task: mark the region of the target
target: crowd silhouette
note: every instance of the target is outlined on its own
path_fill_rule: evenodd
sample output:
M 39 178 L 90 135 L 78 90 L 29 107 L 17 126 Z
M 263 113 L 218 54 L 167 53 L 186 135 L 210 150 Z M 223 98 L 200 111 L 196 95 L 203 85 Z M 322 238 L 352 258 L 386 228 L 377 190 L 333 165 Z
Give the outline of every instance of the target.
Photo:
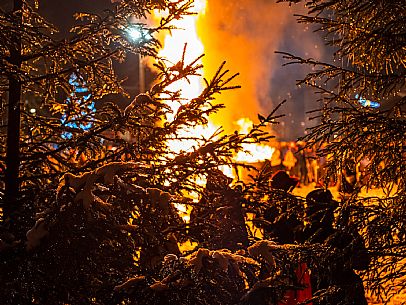
M 301 179 L 278 167 L 268 176 L 266 184 L 269 190 L 267 200 L 261 204 L 253 220 L 254 226 L 260 229 L 263 235 L 263 240 L 280 245 L 291 245 L 307 247 L 314 245 L 324 247 L 323 260 L 305 259 L 297 263 L 292 271 L 294 279 L 282 298 L 271 304 L 286 305 L 308 304 L 315 305 L 342 304 L 349 305 L 367 305 L 363 283 L 357 272 L 369 269 L 370 258 L 363 239 L 357 230 L 352 225 L 344 204 L 335 200 L 332 194 L 327 188 L 317 187 L 311 190 L 304 198 L 300 199 L 292 194 L 293 189 L 303 183 Z M 201 199 L 192 211 L 190 221 L 190 235 L 203 246 L 213 250 L 226 249 L 233 251 L 244 251 L 251 244 L 244 217 L 244 210 L 248 203 L 239 187 L 231 186 L 231 179 L 219 170 L 214 170 L 207 178 L 206 188 Z M 263 296 L 264 290 L 260 289 L 249 294 L 246 304 L 270 304 L 268 299 Z M 280 161 L 282 165 L 293 165 L 286 160 L 293 160 L 292 156 L 298 155 L 298 151 L 293 152 L 292 146 L 288 146 L 293 155 Z M 348 164 L 346 176 L 351 174 L 352 164 Z M 289 168 L 291 173 L 295 168 L 295 164 Z M 346 192 L 350 186 L 346 185 Z
M 312 184 L 315 188 L 330 187 L 336 187 L 342 194 L 349 194 L 355 191 L 355 184 L 364 185 L 368 178 L 365 170 L 369 163 L 369 160 L 363 159 L 358 162 L 354 160 L 346 160 L 341 171 L 335 174 L 336 178 L 332 176 L 326 179 L 327 163 L 329 156 L 321 156 L 316 153 L 316 149 L 305 144 L 305 142 L 300 141 L 296 142 L 275 142 L 274 146 L 275 150 L 270 160 L 265 161 L 264 167 L 269 167 L 271 172 L 275 173 L 279 170 L 286 171 L 289 175 L 298 179 L 298 183 L 296 187 L 306 186 Z
M 333 199 L 333 194 L 326 188 L 316 188 L 308 193 L 304 203 L 293 199 L 294 197 L 289 193 L 300 183 L 297 178 L 289 176 L 286 171 L 278 170 L 270 179 L 270 191 L 279 192 L 278 196 L 270 198 L 262 217 L 255 224 L 263 230 L 264 238 L 272 240 L 280 244 L 287 244 L 306 245 L 319 244 L 324 246 L 331 251 L 323 262 L 304 262 L 298 266 L 296 272 L 297 280 L 302 289 L 287 291 L 283 302 L 278 304 L 296 305 L 302 303 L 319 305 L 336 304 L 367 305 L 363 283 L 356 271 L 366 270 L 370 262 L 370 258 L 361 235 L 350 225 L 351 221 L 343 209 L 338 214 L 337 211 L 341 204 Z

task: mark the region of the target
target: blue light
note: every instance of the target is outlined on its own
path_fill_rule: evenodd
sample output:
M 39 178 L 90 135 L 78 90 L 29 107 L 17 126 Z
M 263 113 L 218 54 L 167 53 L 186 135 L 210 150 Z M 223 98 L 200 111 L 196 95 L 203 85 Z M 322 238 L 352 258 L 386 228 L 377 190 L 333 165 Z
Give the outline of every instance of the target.
M 61 121 L 62 125 L 69 127 L 73 129 L 80 129 L 84 131 L 89 130 L 92 126 L 92 122 L 84 123 L 86 124 L 81 123 L 79 124 L 75 121 L 79 119 L 79 118 L 83 119 L 90 114 L 96 111 L 94 102 L 89 103 L 85 103 L 93 96 L 89 93 L 83 96 L 83 94 L 89 91 L 86 87 L 86 82 L 75 75 L 77 74 L 72 74 L 69 80 L 69 84 L 73 86 L 74 90 L 66 100 L 66 104 L 67 103 L 75 102 L 79 104 L 82 109 L 79 114 L 69 117 L 68 117 L 66 113 L 62 115 Z M 71 139 L 73 136 L 73 134 L 69 132 L 65 132 L 62 134 L 62 138 L 67 139 Z
M 380 103 L 378 102 L 372 101 L 364 98 L 358 94 L 357 95 L 356 93 L 355 98 L 359 100 L 358 101 L 363 107 L 378 108 L 380 107 Z

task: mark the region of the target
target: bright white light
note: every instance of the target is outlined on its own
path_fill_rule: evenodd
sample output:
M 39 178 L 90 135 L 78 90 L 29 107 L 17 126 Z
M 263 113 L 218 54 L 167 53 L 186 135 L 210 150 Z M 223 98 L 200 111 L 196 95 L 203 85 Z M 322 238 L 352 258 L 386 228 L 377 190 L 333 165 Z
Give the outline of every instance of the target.
M 35 108 L 31 108 L 29 111 L 31 112 L 29 113 L 35 114 L 36 113 L 36 109 Z
M 130 39 L 134 41 L 138 41 L 142 38 L 142 34 L 140 30 L 140 28 L 136 27 L 131 27 L 127 29 L 127 33 L 128 33 Z
M 126 31 L 130 39 L 134 42 L 139 42 L 142 40 L 147 41 L 151 39 L 152 38 L 148 31 L 137 25 L 132 25 L 126 29 Z

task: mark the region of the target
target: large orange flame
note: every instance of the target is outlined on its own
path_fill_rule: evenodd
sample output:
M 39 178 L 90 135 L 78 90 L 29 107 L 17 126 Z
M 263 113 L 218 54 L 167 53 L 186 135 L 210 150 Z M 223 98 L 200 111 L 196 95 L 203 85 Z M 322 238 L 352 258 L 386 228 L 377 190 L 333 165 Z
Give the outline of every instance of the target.
M 184 60 L 186 64 L 192 62 L 205 52 L 203 44 L 199 38 L 197 29 L 199 17 L 205 14 L 205 9 L 207 4 L 207 0 L 194 0 L 194 10 L 197 15 L 188 15 L 179 20 L 175 20 L 174 26 L 179 29 L 173 31 L 164 38 L 163 47 L 159 55 L 174 64 L 178 62 L 182 59 L 184 45 L 187 44 Z M 219 127 L 230 126 L 238 127 L 240 133 L 248 133 L 252 125 L 252 121 L 248 118 L 241 118 L 235 122 L 216 121 L 216 123 L 210 118 L 208 118 L 209 123 L 205 126 L 199 126 L 192 128 L 181 130 L 178 136 L 182 138 L 188 137 L 199 138 L 203 137 L 208 138 L 216 132 Z M 235 162 L 255 163 L 263 161 L 271 158 L 274 148 L 270 146 L 256 143 L 247 143 L 243 145 L 244 151 L 241 151 L 234 156 Z M 175 91 L 181 91 L 181 96 L 185 103 L 198 96 L 203 89 L 203 77 L 190 77 L 188 81 L 178 82 L 174 83 L 169 89 Z M 193 150 L 197 143 L 193 140 L 171 140 L 166 144 L 176 153 L 185 152 Z M 190 217 L 190 206 L 179 204 L 175 205 L 184 220 L 189 223 Z M 231 167 L 221 166 L 220 168 L 226 176 L 237 178 Z M 197 183 L 202 186 L 206 185 L 206 180 L 204 176 L 196 176 L 195 178 Z M 199 199 L 198 193 L 190 193 L 186 195 L 192 198 L 196 203 Z M 181 105 L 172 103 L 171 110 L 175 114 Z M 195 244 L 187 245 L 183 244 L 180 248 L 185 249 L 193 248 Z M 229 116 L 223 116 L 228 120 L 236 119 Z M 173 120 L 174 116 L 167 116 L 167 120 Z M 163 13 L 154 12 L 158 16 Z M 200 23 L 199 26 L 204 27 L 204 24 Z M 212 50 L 206 50 L 208 53 Z
M 185 64 L 193 61 L 204 53 L 204 47 L 197 34 L 196 22 L 200 14 L 204 14 L 204 10 L 206 5 L 206 0 L 196 0 L 194 3 L 194 9 L 195 15 L 190 15 L 184 16 L 180 19 L 174 21 L 173 24 L 177 29 L 173 31 L 164 38 L 163 47 L 160 51 L 159 55 L 174 64 L 178 62 L 182 59 L 182 49 L 187 43 L 187 48 L 184 57 Z M 196 76 L 190 76 L 188 80 L 178 81 L 172 84 L 168 89 L 174 91 L 181 91 L 181 96 L 185 103 L 198 96 L 201 92 L 203 88 L 203 81 L 202 77 Z M 180 138 L 187 137 L 193 137 L 197 138 L 202 136 L 208 138 L 216 131 L 217 127 L 211 122 L 206 126 L 199 126 L 192 128 L 181 130 L 178 135 Z M 193 149 L 197 142 L 193 140 L 171 140 L 168 144 L 174 153 L 186 152 Z M 174 116 L 181 104 L 172 103 L 170 106 L 173 114 L 166 117 L 168 121 L 173 120 Z M 157 15 L 162 13 L 155 12 Z
M 185 16 L 181 19 L 175 21 L 173 25 L 179 29 L 173 31 L 164 38 L 163 47 L 159 54 L 173 63 L 181 61 L 182 49 L 186 43 L 187 48 L 184 60 L 188 63 L 193 61 L 205 52 L 204 46 L 199 38 L 197 26 L 199 17 L 205 14 L 205 9 L 207 4 L 207 0 L 194 0 L 194 9 L 195 15 L 189 15 Z M 202 136 L 207 138 L 213 134 L 220 126 L 231 125 L 238 126 L 241 133 L 248 133 L 253 122 L 248 118 L 241 118 L 235 122 L 216 122 L 216 125 L 209 117 L 209 124 L 206 126 L 201 126 L 191 129 L 181 131 L 185 136 L 202 137 Z M 271 158 L 274 148 L 270 146 L 256 143 L 248 143 L 243 145 L 244 152 L 240 152 L 234 156 L 234 160 L 239 162 L 254 163 L 266 160 Z M 169 90 L 181 90 L 181 95 L 185 102 L 199 95 L 203 87 L 203 77 L 192 77 L 187 81 L 175 83 Z M 195 141 L 179 141 L 175 140 L 168 143 L 171 149 L 177 153 L 190 150 L 196 145 Z M 231 169 L 227 168 L 222 168 L 226 175 L 232 175 Z M 170 105 L 174 114 L 181 105 Z M 199 23 L 199 26 L 204 27 L 204 24 Z M 171 121 L 174 117 L 167 117 Z

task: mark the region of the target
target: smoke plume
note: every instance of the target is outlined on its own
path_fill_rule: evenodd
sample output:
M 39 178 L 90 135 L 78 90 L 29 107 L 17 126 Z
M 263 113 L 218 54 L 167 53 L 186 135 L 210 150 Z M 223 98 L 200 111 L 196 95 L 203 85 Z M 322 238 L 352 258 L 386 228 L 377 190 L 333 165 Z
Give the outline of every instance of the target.
M 226 109 L 221 111 L 214 119 L 215 123 L 224 127 L 226 131 L 231 131 L 237 128 L 234 122 L 244 116 L 256 121 L 257 113 L 268 114 L 278 102 L 273 99 L 288 98 L 295 87 L 295 81 L 301 77 L 290 68 L 279 77 L 277 73 L 281 71 L 281 56 L 274 53 L 276 50 L 289 51 L 305 56 L 319 57 L 320 49 L 315 48 L 315 41 L 314 34 L 309 31 L 302 25 L 297 24 L 293 13 L 304 12 L 302 8 L 285 4 L 278 4 L 268 0 L 242 0 L 238 1 L 220 0 L 208 0 L 205 13 L 199 17 L 198 34 L 203 43 L 206 55 L 203 59 L 205 77 L 210 79 L 224 59 L 227 63 L 226 67 L 232 72 L 241 74 L 236 81 L 243 88 L 223 93 L 217 100 L 226 105 Z

